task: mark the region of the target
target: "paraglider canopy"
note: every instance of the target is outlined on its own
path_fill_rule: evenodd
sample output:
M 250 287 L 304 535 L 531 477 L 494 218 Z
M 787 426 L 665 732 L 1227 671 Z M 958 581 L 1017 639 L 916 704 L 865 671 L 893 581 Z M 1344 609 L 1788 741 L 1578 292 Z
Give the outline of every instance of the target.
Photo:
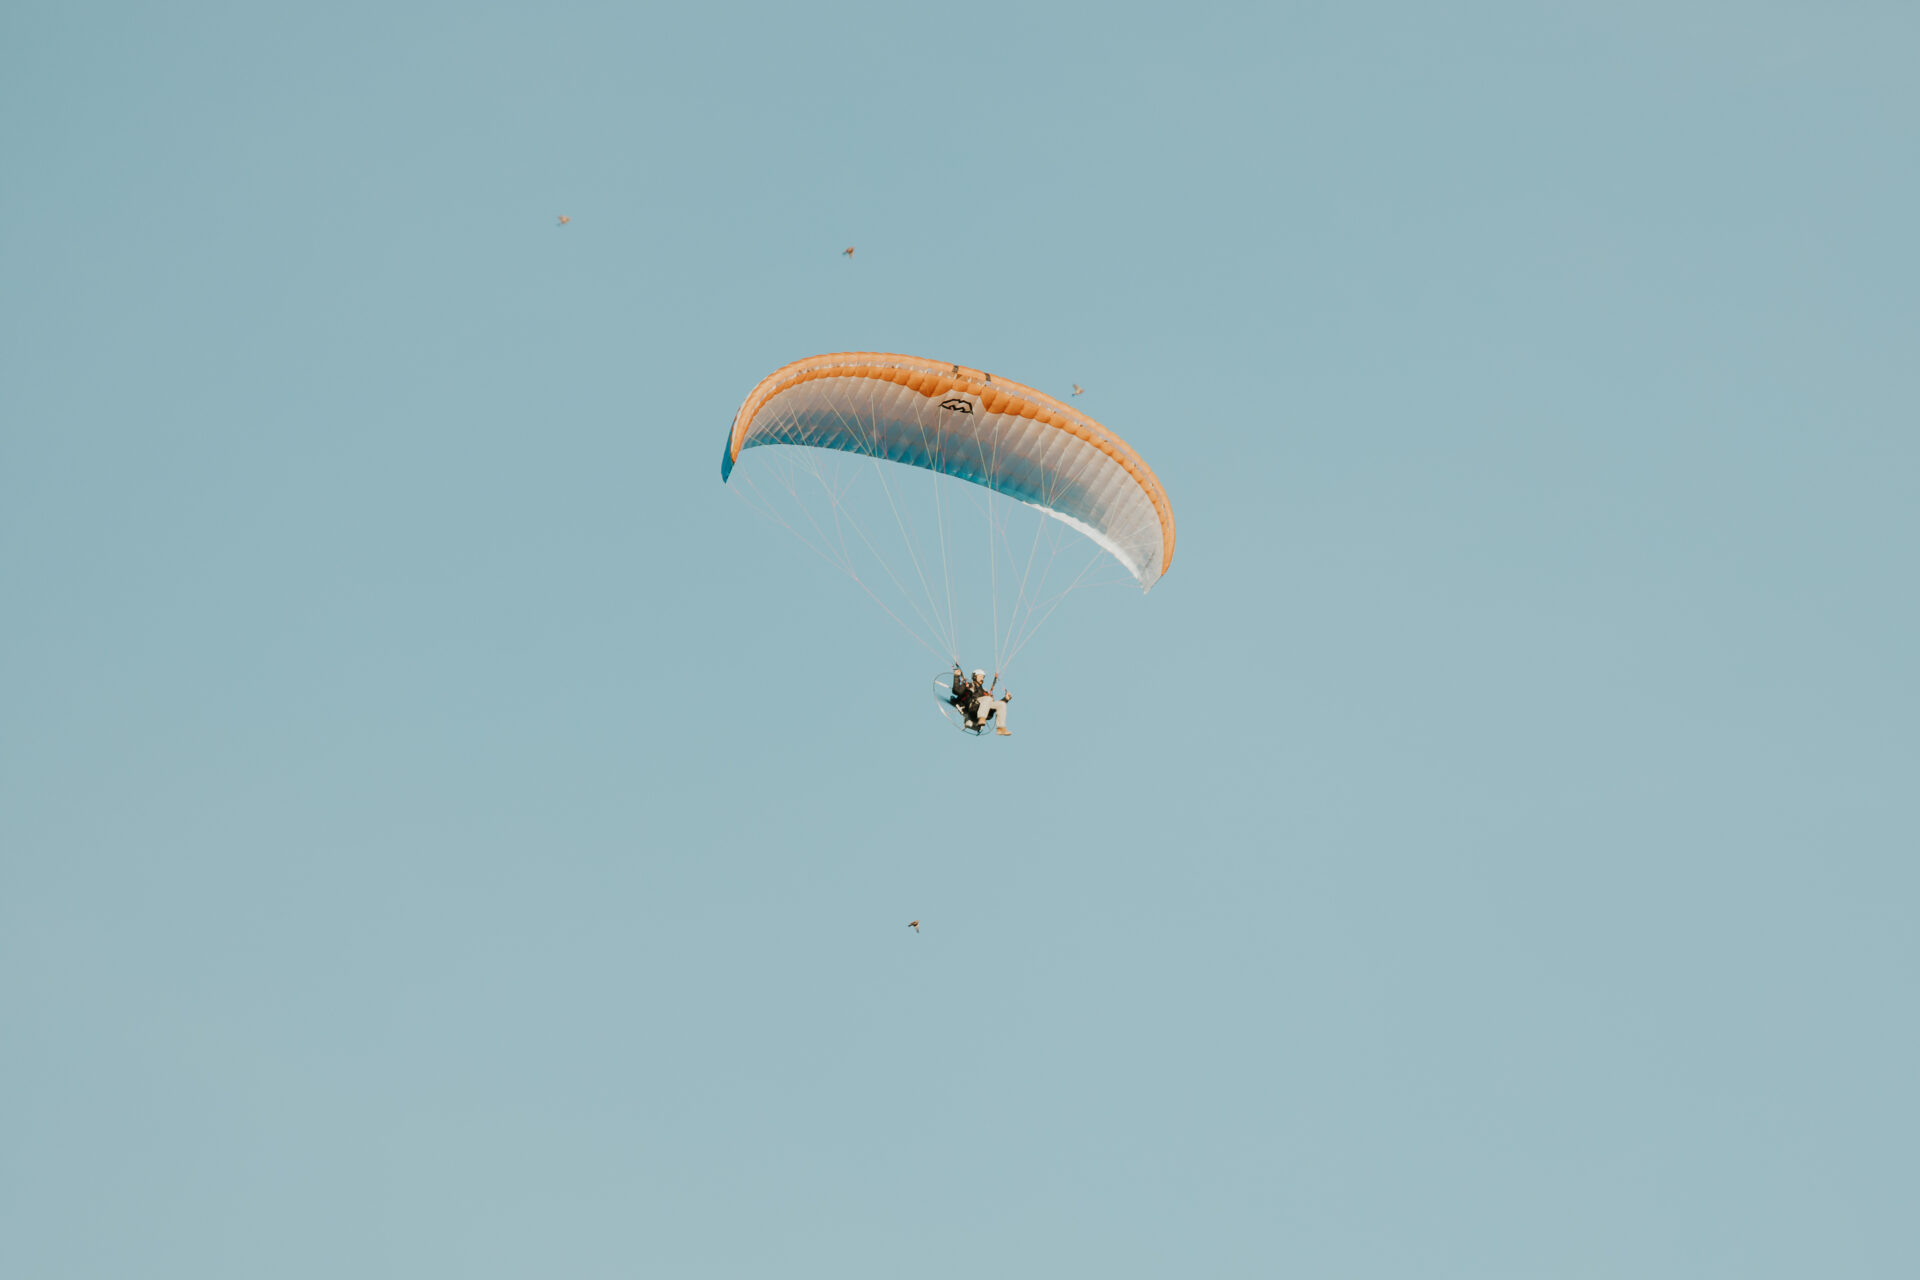
M 842 353 L 799 360 L 767 376 L 749 395 L 732 423 L 720 470 L 725 482 L 744 450 L 763 445 L 790 445 L 855 453 L 951 476 L 1027 504 L 1077 530 L 1119 561 L 1143 589 L 1150 589 L 1171 565 L 1176 534 L 1170 504 L 1155 474 L 1131 447 L 1099 423 L 1049 395 L 979 370 L 893 353 Z

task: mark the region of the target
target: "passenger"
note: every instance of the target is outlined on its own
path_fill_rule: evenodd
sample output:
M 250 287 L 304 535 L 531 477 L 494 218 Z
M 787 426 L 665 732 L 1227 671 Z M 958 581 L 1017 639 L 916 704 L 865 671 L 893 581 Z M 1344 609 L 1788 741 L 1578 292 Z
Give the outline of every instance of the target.
M 994 722 L 997 736 L 1012 736 L 1007 724 L 1007 705 L 1011 695 L 1003 692 L 996 698 L 994 691 L 998 677 L 994 677 L 993 684 L 989 686 L 984 670 L 975 670 L 972 674 L 971 688 L 974 695 L 969 727 L 982 732 L 990 719 Z

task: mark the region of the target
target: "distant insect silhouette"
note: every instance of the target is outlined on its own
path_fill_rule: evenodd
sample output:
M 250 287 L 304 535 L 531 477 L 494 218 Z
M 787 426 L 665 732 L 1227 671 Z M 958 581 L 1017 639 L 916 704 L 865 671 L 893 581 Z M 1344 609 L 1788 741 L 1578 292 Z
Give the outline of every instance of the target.
M 909 927 L 913 929 L 916 933 L 920 933 L 919 923 L 918 919 L 910 922 Z
M 1072 395 L 1077 397 L 1083 393 L 1083 388 L 1076 384 L 1071 384 L 1073 388 Z
M 566 215 L 559 215 L 557 225 L 563 227 L 569 224 L 572 220 L 570 216 Z
M 850 259 L 855 255 L 855 247 L 850 246 L 843 250 L 842 254 Z

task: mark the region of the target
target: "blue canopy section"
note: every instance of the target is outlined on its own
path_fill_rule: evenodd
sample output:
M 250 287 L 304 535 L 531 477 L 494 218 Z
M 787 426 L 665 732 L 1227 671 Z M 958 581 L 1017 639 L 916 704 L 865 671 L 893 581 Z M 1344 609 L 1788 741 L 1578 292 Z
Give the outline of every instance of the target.
M 776 444 L 830 449 L 868 456 L 953 476 L 1018 500 L 1086 521 L 1094 516 L 1084 487 L 1049 472 L 1036 461 L 989 437 L 965 430 L 930 428 L 922 422 L 878 415 L 854 418 L 832 411 L 804 411 L 782 415 L 754 431 L 742 448 Z M 722 482 L 730 476 L 733 466 L 730 430 L 722 464 Z M 957 415 L 963 424 L 971 421 L 968 415 Z

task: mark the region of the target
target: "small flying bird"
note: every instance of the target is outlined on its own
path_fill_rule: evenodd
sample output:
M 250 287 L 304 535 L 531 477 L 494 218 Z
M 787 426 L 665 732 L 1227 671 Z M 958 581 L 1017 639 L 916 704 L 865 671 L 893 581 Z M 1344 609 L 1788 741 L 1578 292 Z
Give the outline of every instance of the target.
M 920 932 L 918 919 L 910 922 L 909 927 L 913 929 L 916 933 L 916 934 Z
M 1083 388 L 1076 384 L 1071 384 L 1073 389 L 1071 394 L 1076 397 L 1083 394 Z
M 842 254 L 850 259 L 855 255 L 855 247 L 850 246 L 842 251 Z
M 566 215 L 559 215 L 557 225 L 564 227 L 572 221 L 571 217 Z

